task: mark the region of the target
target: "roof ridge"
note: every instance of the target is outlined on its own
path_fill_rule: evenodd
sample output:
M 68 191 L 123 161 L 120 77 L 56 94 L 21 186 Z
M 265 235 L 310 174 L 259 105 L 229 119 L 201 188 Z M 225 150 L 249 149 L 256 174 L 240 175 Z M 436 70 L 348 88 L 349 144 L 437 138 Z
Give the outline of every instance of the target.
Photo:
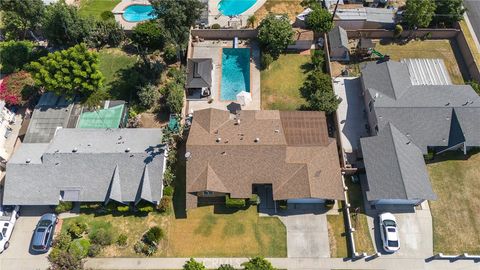
M 393 129 L 394 128 L 401 134 L 404 136 L 405 136 L 402 132 L 395 127 L 391 122 L 388 122 L 388 123 L 390 130 L 391 137 L 394 148 L 396 159 L 398 166 L 399 171 L 401 176 L 402 176 L 402 185 L 405 192 L 406 197 L 409 198 L 407 189 L 405 185 L 405 181 L 403 181 L 404 175 L 404 174 L 401 168 L 399 157 L 397 149 L 397 145 L 394 138 Z
M 305 163 L 289 163 L 292 164 L 298 164 L 300 165 L 298 169 L 293 172 L 287 179 L 286 181 L 282 182 L 282 184 L 278 186 L 278 187 L 273 190 L 274 193 L 277 192 L 293 178 L 303 167 L 307 166 L 307 164 Z M 307 174 L 308 172 L 308 166 L 307 168 Z M 310 185 L 309 188 L 310 190 Z

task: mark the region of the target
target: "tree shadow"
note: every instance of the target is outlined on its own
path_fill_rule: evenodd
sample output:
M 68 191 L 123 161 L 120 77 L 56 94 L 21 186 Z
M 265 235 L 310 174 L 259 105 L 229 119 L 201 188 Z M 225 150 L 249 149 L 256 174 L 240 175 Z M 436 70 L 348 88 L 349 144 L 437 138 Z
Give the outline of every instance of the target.
M 174 188 L 173 200 L 174 214 L 176 219 L 181 219 L 187 217 L 186 212 L 186 163 L 185 156 L 186 148 L 184 143 L 180 142 L 179 141 L 177 149 L 177 154 L 176 175 L 175 180 L 173 184 Z

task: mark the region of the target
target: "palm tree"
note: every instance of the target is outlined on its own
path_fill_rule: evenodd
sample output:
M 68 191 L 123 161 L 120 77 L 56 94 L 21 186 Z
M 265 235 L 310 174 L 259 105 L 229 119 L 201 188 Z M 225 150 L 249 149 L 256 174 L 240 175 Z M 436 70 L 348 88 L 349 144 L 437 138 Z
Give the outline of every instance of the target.
M 254 16 L 256 15 L 251 15 L 247 20 L 247 26 L 254 28 L 257 20 L 258 19 Z

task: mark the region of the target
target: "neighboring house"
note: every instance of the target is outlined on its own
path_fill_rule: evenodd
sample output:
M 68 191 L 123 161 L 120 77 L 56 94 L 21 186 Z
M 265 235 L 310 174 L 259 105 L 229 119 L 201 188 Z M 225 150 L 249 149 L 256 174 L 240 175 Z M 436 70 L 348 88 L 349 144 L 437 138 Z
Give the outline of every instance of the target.
M 339 7 L 335 14 L 334 22 L 336 26 L 340 26 L 347 30 L 372 29 L 394 29 L 396 22 L 396 15 L 395 10 L 383 8 L 372 8 L 368 7 L 354 8 L 343 8 Z
M 107 203 L 111 200 L 121 203 L 137 203 L 143 200 L 156 204 L 161 200 L 163 188 L 163 175 L 165 168 L 166 156 L 164 144 L 162 144 L 162 129 L 73 129 L 63 128 L 58 130 L 50 143 L 23 143 L 7 163 L 3 203 L 7 205 L 56 205 L 61 201 L 84 202 L 102 202 Z
M 415 74 L 411 74 L 406 63 L 390 61 L 387 62 L 369 62 L 361 67 L 361 80 L 370 133 L 373 137 L 361 139 L 362 150 L 368 179 L 368 185 L 367 198 L 373 203 L 394 203 L 417 204 L 423 200 L 434 199 L 428 179 L 425 174 L 425 165 L 422 157 L 430 151 L 440 153 L 448 150 L 461 149 L 466 153 L 468 148 L 480 146 L 480 98 L 469 85 L 433 85 L 436 81 L 446 84 L 445 80 L 419 80 Z M 429 83 L 424 86 L 418 83 Z
M 347 33 L 342 27 L 336 26 L 328 33 L 329 48 L 330 56 L 330 60 L 341 61 L 349 61 L 349 55 L 348 38 Z
M 26 120 L 24 124 L 28 126 L 24 135 L 23 143 L 49 143 L 55 134 L 57 128 L 113 128 L 124 127 L 126 123 L 126 118 L 127 108 L 124 101 L 104 101 L 101 109 L 94 111 L 82 106 L 76 101 L 70 101 L 56 95 L 52 92 L 48 92 L 42 95 L 32 114 L 31 118 Z
M 210 96 L 212 84 L 213 62 L 211 58 L 192 58 L 187 60 L 187 72 L 188 70 L 186 86 L 188 94 L 188 98 L 202 98 Z
M 233 115 L 226 111 L 214 109 L 194 111 L 192 124 L 187 142 L 187 178 L 186 182 L 187 194 L 187 209 L 197 207 L 197 205 L 210 199 L 221 198 L 228 194 L 233 198 L 250 198 L 259 185 L 272 191 L 266 195 L 274 201 L 286 200 L 290 203 L 323 203 L 326 199 L 343 200 L 343 188 L 336 141 L 328 136 L 326 120 L 324 112 L 288 111 L 239 111 Z

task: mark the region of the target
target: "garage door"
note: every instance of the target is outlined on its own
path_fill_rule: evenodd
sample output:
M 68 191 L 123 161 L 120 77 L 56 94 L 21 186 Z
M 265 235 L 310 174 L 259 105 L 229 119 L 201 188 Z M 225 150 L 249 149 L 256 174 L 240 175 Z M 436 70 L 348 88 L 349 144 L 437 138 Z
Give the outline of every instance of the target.
M 313 204 L 324 203 L 325 201 L 324 199 L 310 198 L 303 198 L 301 199 L 292 199 L 286 200 L 289 202 L 287 203 L 296 204 Z
M 422 200 L 410 200 L 392 199 L 386 199 L 384 200 L 378 200 L 374 203 L 376 204 L 383 205 L 416 205 L 422 202 L 420 201 Z

